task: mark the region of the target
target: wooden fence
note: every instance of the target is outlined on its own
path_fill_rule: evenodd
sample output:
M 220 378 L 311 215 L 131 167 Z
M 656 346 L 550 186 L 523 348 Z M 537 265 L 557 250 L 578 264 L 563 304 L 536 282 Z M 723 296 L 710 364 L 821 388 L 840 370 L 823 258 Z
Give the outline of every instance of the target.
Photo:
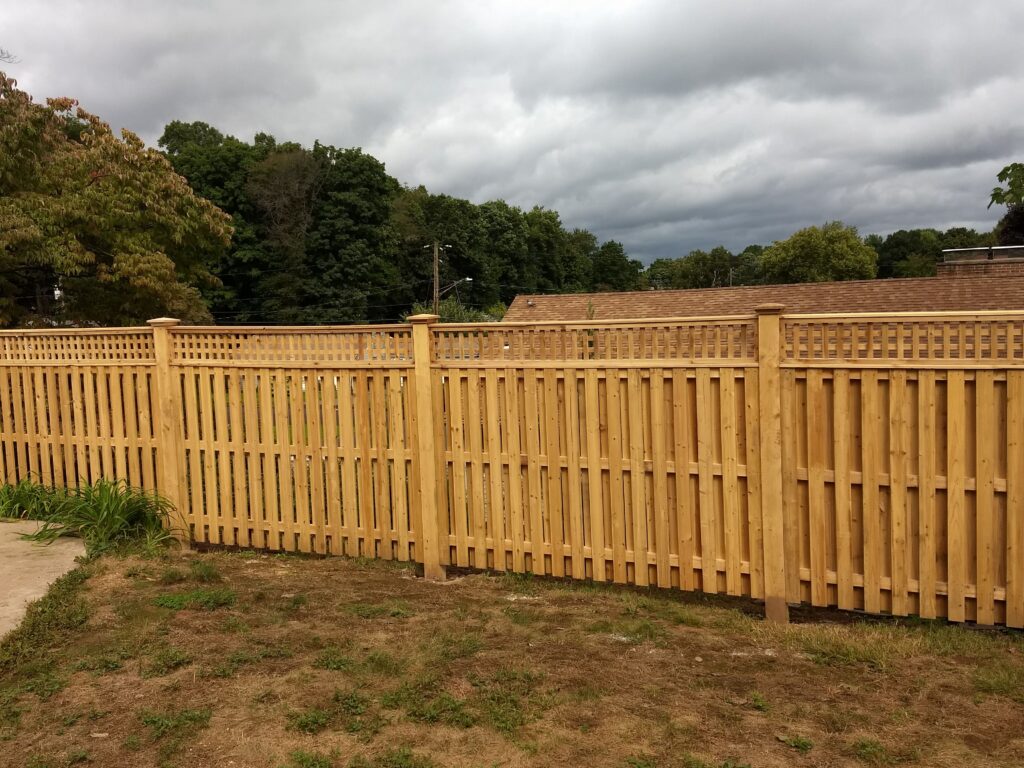
M 175 528 L 198 543 L 421 561 L 429 578 L 443 577 L 445 566 L 495 569 L 747 596 L 765 600 L 769 616 L 783 621 L 792 603 L 1024 627 L 1024 313 L 787 316 L 770 304 L 748 316 L 598 323 L 437 325 L 429 315 L 395 326 L 271 328 L 186 327 L 162 318 L 144 328 L 0 332 L 0 469 L 6 482 L 28 476 L 62 486 L 113 476 L 165 494 L 176 506 Z

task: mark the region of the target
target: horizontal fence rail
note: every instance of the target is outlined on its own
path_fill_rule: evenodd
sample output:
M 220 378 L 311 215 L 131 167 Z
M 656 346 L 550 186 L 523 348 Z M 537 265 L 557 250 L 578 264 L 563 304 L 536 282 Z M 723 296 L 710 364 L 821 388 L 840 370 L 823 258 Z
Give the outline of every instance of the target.
M 423 562 L 428 577 L 443 576 L 445 567 L 482 568 L 745 596 L 765 600 L 770 617 L 785 620 L 788 603 L 1024 627 L 1024 313 L 785 315 L 776 304 L 748 316 L 577 323 L 439 324 L 429 315 L 391 326 L 295 327 L 186 327 L 164 318 L 145 328 L 0 332 L 0 470 L 6 483 L 27 477 L 67 487 L 109 476 L 166 495 L 176 507 L 174 525 L 181 537 L 200 543 Z

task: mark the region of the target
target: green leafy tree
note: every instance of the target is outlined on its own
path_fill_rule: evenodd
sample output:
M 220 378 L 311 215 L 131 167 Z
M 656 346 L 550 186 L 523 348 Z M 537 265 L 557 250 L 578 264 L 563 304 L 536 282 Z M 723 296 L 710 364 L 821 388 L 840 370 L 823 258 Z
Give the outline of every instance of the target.
M 997 176 L 999 182 L 1006 185 L 996 187 L 992 190 L 989 205 L 998 204 L 1007 206 L 1007 212 L 994 229 L 998 245 L 1024 245 L 1024 163 L 1012 163 L 1002 169 Z
M 593 289 L 601 291 L 623 291 L 639 289 L 642 266 L 639 261 L 629 259 L 622 244 L 616 241 L 607 241 L 599 247 L 593 257 Z
M 258 133 L 252 145 L 226 135 L 205 123 L 173 121 L 167 125 L 158 143 L 178 173 L 184 176 L 197 194 L 213 202 L 231 216 L 234 231 L 230 248 L 223 251 L 210 268 L 220 279 L 217 284 L 204 286 L 203 293 L 215 318 L 235 322 L 245 322 L 263 318 L 262 307 L 273 287 L 265 285 L 266 279 L 282 270 L 274 266 L 275 258 L 272 248 L 260 228 L 261 215 L 251 196 L 250 174 L 277 146 L 273 136 Z
M 820 227 L 814 226 L 800 230 L 785 240 L 777 241 L 763 252 L 761 262 L 766 282 L 774 283 L 790 283 L 861 279 L 869 279 L 875 277 L 877 269 L 877 253 L 862 241 L 855 228 L 837 221 L 828 223 Z
M 1002 169 L 997 176 L 998 181 L 1006 185 L 994 187 L 991 193 L 989 207 L 995 204 L 1010 206 L 1024 205 L 1024 163 L 1011 163 Z
M 529 266 L 537 275 L 537 289 L 543 292 L 561 291 L 566 281 L 566 266 L 568 251 L 566 236 L 558 212 L 537 206 L 525 214 Z
M 942 243 L 940 233 L 932 228 L 894 231 L 873 249 L 878 253 L 878 270 L 876 275 L 880 278 L 929 276 L 935 274 L 937 263 L 941 257 Z
M 49 99 L 45 105 L 38 104 L 0 72 L 0 275 L 0 325 L 30 322 L 116 325 L 136 324 L 156 315 L 171 314 L 190 321 L 210 320 L 198 286 L 214 281 L 208 268 L 228 246 L 231 230 L 228 218 L 210 202 L 195 195 L 159 152 L 147 149 L 137 136 L 125 130 L 118 138 L 100 118 L 80 108 L 72 98 Z
M 723 246 L 718 246 L 708 251 L 697 249 L 678 259 L 659 259 L 651 264 L 646 273 L 646 280 L 651 287 L 681 289 L 706 288 L 755 284 L 761 281 L 761 246 L 752 245 L 747 247 L 741 254 L 735 255 Z
M 507 306 L 500 302 L 481 309 L 477 309 L 467 306 L 456 296 L 446 296 L 439 302 L 438 313 L 441 322 L 447 322 L 458 323 L 499 322 L 507 310 Z M 433 308 L 431 303 L 419 302 L 413 305 L 409 315 L 422 314 L 433 314 Z
M 960 227 L 952 227 L 940 235 L 942 249 L 988 247 L 996 244 L 994 232 L 986 232 L 980 233 L 972 228 Z
M 636 281 L 635 275 L 630 274 L 634 269 L 623 261 L 628 260 L 618 244 L 611 241 L 602 246 L 594 234 L 586 230 L 577 228 L 568 233 L 565 240 L 566 254 L 564 263 L 565 273 L 562 290 L 570 293 L 591 291 L 596 288 L 595 279 L 603 286 L 627 285 L 632 286 Z M 611 287 L 602 288 L 598 290 L 619 290 Z

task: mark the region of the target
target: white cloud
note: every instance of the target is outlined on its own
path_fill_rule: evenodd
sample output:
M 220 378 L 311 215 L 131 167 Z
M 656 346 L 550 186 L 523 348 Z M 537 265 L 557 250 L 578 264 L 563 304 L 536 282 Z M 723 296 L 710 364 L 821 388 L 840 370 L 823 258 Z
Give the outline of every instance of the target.
M 783 237 L 799 227 L 839 217 L 866 232 L 921 226 L 991 226 L 999 212 L 985 207 L 997 170 L 1024 155 L 1024 118 L 1019 109 L 1024 63 L 1015 53 L 1024 5 L 1003 2 L 865 2 L 841 4 L 786 0 L 741 4 L 681 2 L 416 2 L 144 3 L 52 2 L 9 4 L 0 11 L 0 44 L 22 58 L 10 71 L 35 96 L 71 95 L 115 125 L 129 127 L 153 142 L 171 119 L 203 120 L 246 139 L 263 130 L 285 139 L 363 147 L 380 158 L 401 181 L 481 201 L 495 198 L 558 209 L 566 223 L 623 240 L 631 252 L 647 259 L 722 243 L 734 248 Z

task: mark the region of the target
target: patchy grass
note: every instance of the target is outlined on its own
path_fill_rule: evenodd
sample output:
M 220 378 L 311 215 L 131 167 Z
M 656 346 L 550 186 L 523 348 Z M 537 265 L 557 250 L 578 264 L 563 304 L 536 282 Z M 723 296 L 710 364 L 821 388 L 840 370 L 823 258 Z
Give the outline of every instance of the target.
M 1006 697 L 1018 702 L 1024 702 L 1024 665 L 1000 663 L 981 667 L 974 673 L 974 686 L 980 693 L 997 695 Z
M 578 764 L 601 768 L 774 768 L 819 765 L 851 766 L 982 765 L 1003 768 L 1024 763 L 1024 636 L 1009 632 L 984 632 L 922 621 L 771 625 L 728 604 L 663 592 L 512 576 L 469 575 L 442 585 L 411 578 L 407 569 L 366 561 L 269 556 L 251 553 L 170 553 L 160 559 L 103 555 L 53 588 L 18 631 L 0 645 L 0 740 L 15 765 L 171 766 L 181 768 L 231 764 L 267 768 L 487 768 L 496 764 L 534 768 Z
M 154 652 L 150 658 L 149 663 L 144 666 L 142 673 L 145 676 L 153 677 L 166 675 L 173 671 L 186 666 L 192 663 L 192 656 L 179 648 L 171 647 L 165 647 Z
M 0 674 L 7 673 L 29 662 L 38 660 L 40 651 L 57 649 L 71 638 L 88 620 L 90 611 L 88 603 L 82 596 L 83 587 L 93 571 L 88 567 L 79 567 L 56 580 L 45 596 L 29 605 L 23 622 L 0 641 Z
M 387 601 L 377 604 L 355 603 L 347 607 L 351 613 L 361 618 L 370 619 L 386 617 L 393 618 L 407 618 L 413 615 L 412 609 L 403 601 Z
M 176 610 L 214 610 L 233 606 L 236 600 L 236 593 L 229 589 L 221 589 L 199 588 L 184 592 L 160 594 L 154 600 L 154 604 L 160 607 Z

